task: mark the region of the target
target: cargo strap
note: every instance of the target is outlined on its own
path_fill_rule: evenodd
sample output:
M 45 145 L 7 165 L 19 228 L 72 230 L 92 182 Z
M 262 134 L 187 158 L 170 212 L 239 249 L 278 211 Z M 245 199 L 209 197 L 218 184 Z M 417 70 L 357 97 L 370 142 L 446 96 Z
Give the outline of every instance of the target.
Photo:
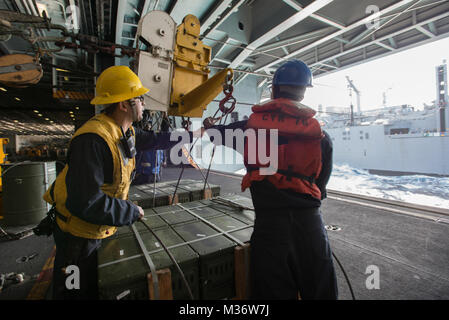
M 141 250 L 151 271 L 154 291 L 155 300 L 159 300 L 160 296 L 158 278 L 156 271 L 156 268 L 145 246 L 141 237 L 134 224 L 131 227 L 138 242 Z
M 207 240 L 207 239 L 211 239 L 219 236 L 224 235 L 225 232 L 218 232 L 218 233 L 208 236 L 193 240 L 180 243 L 173 245 L 167 247 L 167 249 L 174 249 L 180 247 L 187 246 L 191 244 Z M 123 262 L 133 260 L 141 257 L 144 254 L 139 254 L 128 257 L 116 260 L 99 265 L 98 268 L 102 268 L 117 264 Z M 253 227 L 253 225 L 244 225 L 246 226 L 239 227 L 228 231 L 227 233 L 232 232 L 234 232 L 246 229 Z M 147 253 L 151 254 L 155 254 L 159 252 L 163 252 L 165 250 L 162 248 L 158 249 L 156 249 Z
M 242 241 L 231 235 L 227 232 L 221 229 L 217 226 L 216 225 L 200 216 L 189 209 L 179 204 L 176 205 L 189 213 L 194 216 L 221 233 L 226 237 L 235 242 L 241 246 L 245 245 L 244 244 Z
M 53 182 L 50 188 L 50 195 L 53 202 L 55 202 L 54 194 L 55 182 Z
M 245 247 L 245 243 L 235 237 L 231 235 L 227 232 L 221 229 L 217 226 L 211 222 L 196 214 L 187 208 L 184 207 L 180 204 L 176 204 L 180 207 L 199 219 L 205 223 L 221 233 L 226 237 L 240 245 L 241 247 Z M 249 263 L 248 250 L 244 250 L 244 254 L 245 276 L 246 282 L 245 286 L 249 289 L 249 276 L 248 278 L 249 272 Z
M 191 289 L 185 276 L 183 271 L 182 270 L 174 257 L 169 250 L 164 244 L 154 231 L 142 220 L 139 220 L 152 234 L 160 244 L 161 244 L 165 251 L 176 267 L 185 285 L 191 299 L 191 300 L 195 300 Z
M 69 222 L 69 218 L 63 215 L 55 209 L 54 210 L 55 216 L 61 220 L 65 223 L 68 223 Z
M 56 217 L 63 221 L 64 223 L 68 223 L 69 221 L 69 217 L 65 216 L 56 210 L 56 205 L 54 196 L 55 182 L 53 182 L 50 188 L 50 196 L 53 202 L 52 208 L 54 213 Z

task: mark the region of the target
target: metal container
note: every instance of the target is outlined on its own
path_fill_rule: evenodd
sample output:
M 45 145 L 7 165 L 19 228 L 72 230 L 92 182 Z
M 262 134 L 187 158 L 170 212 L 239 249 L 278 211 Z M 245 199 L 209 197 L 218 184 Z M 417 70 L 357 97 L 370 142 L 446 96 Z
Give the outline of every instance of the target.
M 192 202 L 183 203 L 182 205 L 183 207 L 189 209 L 199 207 L 204 207 L 205 205 L 200 201 L 194 201 Z M 178 205 L 177 207 L 181 210 L 182 210 Z
M 189 202 L 190 200 L 190 192 L 178 187 L 178 188 L 176 191 L 176 195 L 178 199 L 177 203 L 182 203 Z M 164 187 L 158 187 L 157 189 L 168 194 L 168 195 L 172 197 L 175 191 L 176 187 L 170 186 L 166 186 Z
M 6 164 L 2 165 L 3 179 L 3 213 L 4 219 L 0 221 L 4 227 L 17 226 L 23 226 L 37 224 L 45 217 L 50 207 L 43 199 L 43 195 L 50 186 L 56 180 L 56 167 L 55 162 L 29 162 L 18 165 L 14 164 Z
M 129 190 L 128 197 L 129 200 L 137 204 L 138 205 L 144 201 L 145 198 L 146 200 L 149 196 L 141 191 L 132 186 L 131 186 Z
M 152 229 L 161 237 L 164 244 L 168 246 L 178 244 L 182 244 L 170 250 L 175 256 L 192 287 L 196 299 L 229 299 L 235 297 L 235 247 L 240 243 L 249 243 L 253 231 L 254 217 L 254 212 L 250 210 L 242 210 L 237 204 L 246 204 L 251 200 L 247 198 L 229 197 L 237 205 L 230 205 L 212 200 L 203 200 L 176 205 L 159 207 L 145 210 L 145 218 Z M 129 227 L 121 227 L 117 233 L 104 241 L 99 253 L 99 281 L 100 297 L 104 299 L 114 299 L 118 298 L 133 299 L 148 299 L 148 293 L 147 274 L 150 272 L 134 234 Z M 148 230 L 141 224 L 137 222 L 136 226 L 158 270 L 169 267 L 172 272 L 172 287 L 175 299 L 188 299 L 187 292 L 181 279 L 166 255 Z
M 200 240 L 189 244 L 200 256 L 199 262 L 200 286 L 200 298 L 205 300 L 230 298 L 235 296 L 234 269 L 234 251 L 235 243 L 219 233 L 215 230 L 201 221 L 197 221 L 174 226 L 173 229 L 186 241 Z M 212 235 L 217 235 L 210 238 L 205 238 Z
M 227 215 L 221 215 L 223 216 L 214 217 L 207 219 L 210 222 L 216 226 L 220 229 L 226 232 L 228 232 L 241 228 L 248 226 L 249 225 L 242 222 Z
M 215 210 L 214 208 L 207 206 L 201 206 L 203 207 L 199 207 L 188 209 L 199 216 L 204 219 L 209 220 L 210 218 L 224 215 L 225 214 L 221 211 Z
M 255 214 L 253 210 L 246 209 L 240 208 L 236 205 L 241 205 L 247 208 L 251 208 L 253 207 L 251 199 L 237 195 L 228 195 L 226 196 L 220 196 L 216 201 L 212 200 L 202 200 L 201 202 L 216 210 L 220 211 L 230 216 L 249 225 L 253 225 L 255 220 Z M 219 202 L 220 198 L 232 201 L 235 205 L 223 203 Z
M 169 205 L 169 196 L 168 194 L 157 189 L 153 192 L 153 188 L 148 187 L 144 187 L 138 188 L 138 186 L 131 186 L 128 196 L 129 200 L 132 201 L 144 209 L 151 208 L 153 207 L 153 196 L 154 198 L 154 206 L 156 207 Z M 155 197 L 152 195 L 155 194 Z
M 179 183 L 180 186 L 185 185 L 189 185 L 193 183 L 197 183 L 198 181 L 199 180 L 186 179 L 182 179 Z M 172 180 L 171 185 L 176 186 L 177 182 L 178 181 L 173 181 Z
M 150 208 L 151 209 L 144 209 L 144 217 L 143 219 L 154 231 L 162 228 L 166 228 L 168 225 L 154 210 Z M 117 229 L 116 233 L 107 239 L 115 239 L 119 238 L 133 234 L 132 228 L 129 226 L 122 226 Z M 144 233 L 149 232 L 147 228 L 141 223 L 137 223 L 136 227 L 139 233 Z
M 245 207 L 250 208 L 254 208 L 251 197 L 249 198 L 236 194 L 228 194 L 230 195 L 225 195 L 218 197 L 227 200 L 229 200 L 235 203 L 237 203 Z
M 186 222 L 191 221 L 198 220 L 195 217 L 186 211 L 172 211 L 168 212 L 165 212 L 159 215 L 165 221 L 171 226 L 177 225 L 177 224 Z
M 176 193 L 178 198 L 178 203 L 186 203 L 192 201 L 203 200 L 205 195 L 203 190 L 204 182 L 196 180 L 186 179 L 179 181 L 179 186 L 177 181 L 169 181 L 156 183 L 156 207 L 170 205 L 170 196 L 172 196 L 177 185 L 178 185 L 178 188 Z M 154 184 L 144 184 L 140 185 L 131 186 L 129 193 L 129 199 L 138 203 L 143 208 L 148 208 L 153 207 L 153 196 Z M 211 188 L 211 193 L 212 197 L 216 197 L 220 195 L 220 186 L 209 184 Z
M 142 253 L 141 249 L 133 233 L 118 239 L 108 239 L 104 241 L 98 253 L 98 286 L 100 299 L 114 300 L 119 299 L 136 299 L 149 300 L 147 275 L 151 272 Z M 178 271 L 169 257 L 152 233 L 145 233 L 139 232 L 147 250 L 157 270 L 170 268 L 171 272 L 173 296 L 176 300 L 181 299 L 185 300 L 189 299 L 188 291 Z M 186 277 L 195 299 L 199 299 L 199 282 L 198 255 L 187 244 L 175 248 L 169 249 Z M 165 246 L 169 247 L 185 242 L 170 227 L 154 230 Z
M 165 206 L 153 208 L 153 209 L 156 214 L 160 214 L 164 213 L 171 212 L 183 211 L 184 209 L 176 205 L 171 205 L 169 206 Z
M 213 201 L 211 200 L 201 200 L 201 203 L 203 203 L 203 205 L 207 206 L 221 212 L 226 213 L 233 212 L 237 212 L 239 209 L 222 203 Z
M 210 189 L 209 188 L 210 186 L 212 198 L 213 197 L 216 197 L 220 195 L 220 186 L 208 183 L 208 185 L 206 185 L 206 190 Z M 203 191 L 204 185 L 204 181 L 196 181 L 191 183 L 188 185 L 195 189 Z
M 250 242 L 251 236 L 253 232 L 253 227 L 249 227 L 244 229 L 228 233 L 232 236 L 245 243 L 246 243 Z
M 190 201 L 195 201 L 200 200 L 204 198 L 203 193 L 203 191 L 198 188 L 199 187 L 188 185 L 190 184 L 179 185 L 179 189 L 189 192 L 190 196 Z

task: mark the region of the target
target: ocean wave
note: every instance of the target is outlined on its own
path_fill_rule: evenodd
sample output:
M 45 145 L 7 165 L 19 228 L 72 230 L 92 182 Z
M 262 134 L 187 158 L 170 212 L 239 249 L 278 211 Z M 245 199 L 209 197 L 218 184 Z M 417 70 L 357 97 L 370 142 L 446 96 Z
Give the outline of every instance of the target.
M 421 175 L 391 176 L 386 176 L 371 174 L 368 171 L 354 168 L 347 165 L 334 165 L 333 171 L 327 187 L 331 189 L 365 195 L 423 205 L 446 208 L 449 208 L 449 178 L 443 177 L 433 177 Z
M 444 208 L 449 209 L 449 182 L 449 178 L 443 177 L 433 177 L 421 175 L 393 176 L 386 176 L 371 174 L 366 170 L 355 168 L 348 165 L 339 165 L 337 164 L 333 166 L 333 171 L 330 179 L 327 188 L 334 190 L 398 201 L 422 205 Z M 232 172 L 244 176 L 246 173 L 245 168 Z

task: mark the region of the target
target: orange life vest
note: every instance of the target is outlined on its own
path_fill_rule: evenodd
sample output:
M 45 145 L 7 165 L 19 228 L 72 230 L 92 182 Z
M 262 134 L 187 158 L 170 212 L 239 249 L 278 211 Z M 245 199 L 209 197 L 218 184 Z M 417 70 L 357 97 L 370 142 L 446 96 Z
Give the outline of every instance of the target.
M 321 171 L 321 140 L 324 136 L 318 121 L 313 118 L 316 112 L 312 109 L 305 106 L 299 106 L 289 99 L 279 98 L 260 105 L 253 106 L 251 115 L 247 123 L 247 129 L 253 128 L 256 132 L 256 155 L 259 146 L 257 130 L 266 129 L 269 138 L 269 129 L 278 129 L 278 171 L 272 175 L 261 175 L 259 168 L 269 167 L 269 164 L 262 165 L 256 156 L 256 164 L 249 163 L 248 143 L 245 143 L 244 163 L 247 169 L 247 173 L 242 180 L 242 191 L 251 186 L 253 181 L 261 181 L 265 179 L 280 189 L 288 189 L 303 194 L 308 194 L 317 199 L 321 199 L 321 192 L 315 182 Z M 269 139 L 267 137 L 266 149 L 269 153 Z

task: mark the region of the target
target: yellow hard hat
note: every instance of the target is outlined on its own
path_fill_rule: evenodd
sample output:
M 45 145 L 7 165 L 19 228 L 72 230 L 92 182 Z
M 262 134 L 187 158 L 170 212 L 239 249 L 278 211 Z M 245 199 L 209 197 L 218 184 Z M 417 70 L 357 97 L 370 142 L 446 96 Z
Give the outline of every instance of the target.
M 110 104 L 128 100 L 142 95 L 148 92 L 149 90 L 143 86 L 138 76 L 127 66 L 112 66 L 103 71 L 97 80 L 96 89 L 96 94 L 95 98 L 91 100 L 90 104 L 99 105 Z

